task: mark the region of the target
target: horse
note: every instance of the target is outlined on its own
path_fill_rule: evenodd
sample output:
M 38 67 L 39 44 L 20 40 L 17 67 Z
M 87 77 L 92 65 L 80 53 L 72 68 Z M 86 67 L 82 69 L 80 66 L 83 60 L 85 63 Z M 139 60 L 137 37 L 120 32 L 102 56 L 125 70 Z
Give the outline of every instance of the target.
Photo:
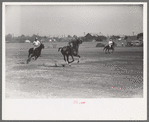
M 40 46 L 33 51 L 33 48 L 30 48 L 28 52 L 29 54 L 28 55 L 27 64 L 30 62 L 32 57 L 36 57 L 35 58 L 36 61 L 37 59 L 41 54 L 41 50 L 44 49 L 44 44 L 41 44 Z M 33 52 L 34 52 L 34 53 L 33 54 Z
M 116 44 L 113 42 L 111 46 L 107 45 L 103 48 L 103 52 L 104 51 L 104 49 L 106 54 L 108 50 L 109 55 L 110 54 L 109 50 L 112 50 L 112 54 L 114 52 L 114 48 Z
M 74 62 L 74 57 L 73 56 L 79 57 L 78 58 L 77 64 L 78 62 L 79 64 L 80 55 L 78 55 L 78 50 L 80 43 L 81 45 L 83 41 L 79 39 L 76 40 L 71 42 L 70 42 L 68 46 L 66 46 L 58 48 L 58 53 L 61 49 L 61 52 L 64 58 L 64 61 L 68 64 L 69 64 L 70 67 L 70 63 Z M 69 61 L 69 56 L 71 56 L 72 60 L 73 61 Z M 71 46 L 72 43 L 73 46 Z M 67 56 L 67 60 L 66 58 Z

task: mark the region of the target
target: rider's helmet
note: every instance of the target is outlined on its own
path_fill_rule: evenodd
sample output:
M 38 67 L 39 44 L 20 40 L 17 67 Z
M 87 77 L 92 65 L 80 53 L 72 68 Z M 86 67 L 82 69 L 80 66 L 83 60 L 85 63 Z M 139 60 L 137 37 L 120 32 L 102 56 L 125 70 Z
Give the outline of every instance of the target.
M 37 36 L 36 38 L 35 36 L 35 41 L 38 40 Z

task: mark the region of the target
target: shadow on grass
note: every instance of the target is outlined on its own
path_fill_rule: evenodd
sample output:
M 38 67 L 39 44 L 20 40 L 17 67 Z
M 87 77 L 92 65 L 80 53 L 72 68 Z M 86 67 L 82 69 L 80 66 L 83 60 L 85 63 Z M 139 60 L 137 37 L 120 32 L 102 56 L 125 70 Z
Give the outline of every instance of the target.
M 37 66 L 43 66 L 43 67 L 66 67 L 67 66 L 66 64 L 54 64 L 54 65 L 53 64 L 41 64 Z M 68 65 L 69 66 L 69 65 Z

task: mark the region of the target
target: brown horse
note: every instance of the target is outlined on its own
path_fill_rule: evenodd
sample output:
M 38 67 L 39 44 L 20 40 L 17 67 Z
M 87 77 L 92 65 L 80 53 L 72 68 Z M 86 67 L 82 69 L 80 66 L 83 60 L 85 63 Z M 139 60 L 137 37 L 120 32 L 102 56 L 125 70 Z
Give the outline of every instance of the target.
M 29 52 L 27 62 L 27 64 L 30 62 L 32 57 L 36 57 L 35 58 L 36 61 L 37 59 L 41 54 L 41 50 L 44 48 L 44 44 L 42 44 L 37 48 L 36 48 L 34 52 L 33 49 L 34 48 L 30 48 L 28 52 Z
M 108 50 L 109 55 L 110 54 L 109 50 L 112 50 L 112 54 L 114 52 L 114 48 L 116 44 L 115 43 L 114 41 L 111 46 L 107 45 L 103 48 L 103 52 L 104 51 L 104 49 L 106 54 Z
M 68 46 L 61 47 L 57 50 L 60 51 L 61 49 L 61 52 L 64 58 L 64 61 L 70 65 L 70 63 L 74 62 L 74 57 L 73 56 L 79 57 L 78 59 L 78 63 L 79 63 L 80 55 L 78 55 L 78 53 L 79 45 L 82 44 L 83 41 L 81 39 L 77 39 L 77 40 L 69 42 L 68 45 Z M 73 57 L 72 58 L 72 61 L 69 61 L 69 56 Z M 67 60 L 66 58 L 67 56 Z

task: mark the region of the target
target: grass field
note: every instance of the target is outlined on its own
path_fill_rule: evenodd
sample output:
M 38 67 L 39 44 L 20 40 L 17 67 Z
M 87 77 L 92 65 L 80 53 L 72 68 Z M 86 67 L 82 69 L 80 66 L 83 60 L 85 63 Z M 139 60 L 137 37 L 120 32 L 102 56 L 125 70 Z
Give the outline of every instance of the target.
M 72 63 L 71 67 L 67 65 L 63 68 L 61 64 L 65 63 L 62 56 L 60 52 L 58 52 L 58 48 L 67 45 L 67 42 L 57 42 L 53 43 L 44 43 L 45 47 L 42 51 L 41 56 L 35 62 L 34 60 L 27 64 L 26 63 L 28 53 L 28 49 L 32 47 L 32 44 L 28 43 L 6 43 L 6 67 L 5 71 L 6 75 L 5 88 L 5 97 L 11 99 L 16 99 L 48 98 L 132 98 L 136 97 L 141 98 L 143 97 L 143 47 L 116 47 L 114 54 L 106 54 L 102 51 L 102 47 L 97 48 L 96 46 L 97 42 L 85 42 L 80 45 L 79 49 L 79 53 L 81 57 L 80 63 L 78 65 L 76 59 L 74 63 Z M 56 62 L 57 66 L 54 66 Z

